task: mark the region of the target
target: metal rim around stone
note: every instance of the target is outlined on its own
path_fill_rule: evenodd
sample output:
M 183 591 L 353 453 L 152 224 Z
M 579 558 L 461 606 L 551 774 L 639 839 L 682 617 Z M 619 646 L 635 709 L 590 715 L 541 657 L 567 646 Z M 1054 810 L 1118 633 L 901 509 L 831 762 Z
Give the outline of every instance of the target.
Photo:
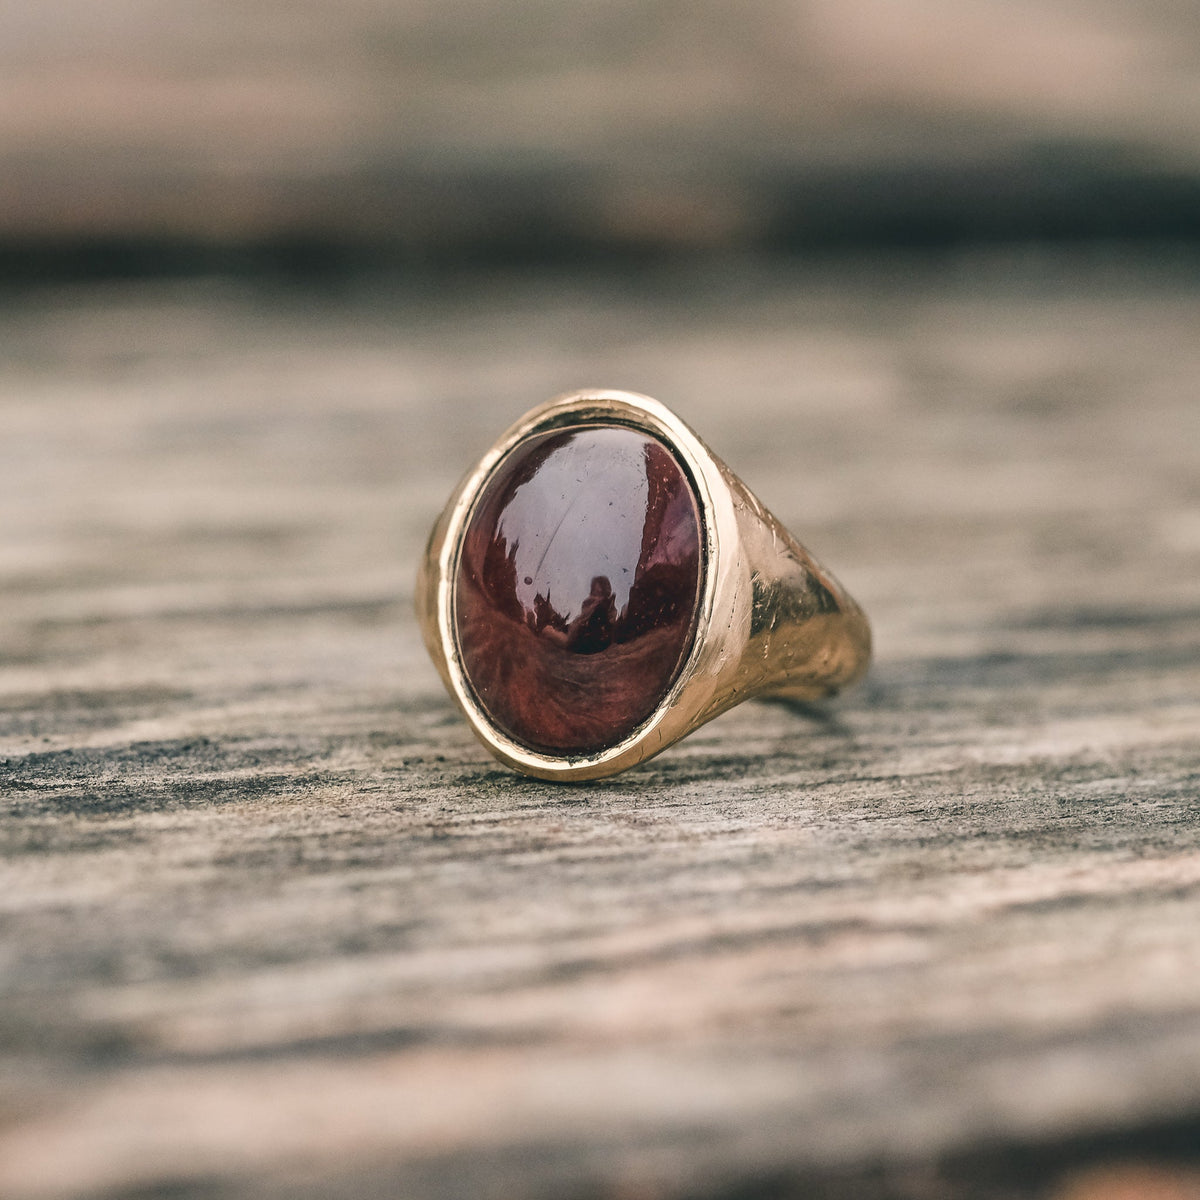
M 717 591 L 720 563 L 720 471 L 701 440 L 668 408 L 647 396 L 607 390 L 588 390 L 567 394 L 531 411 L 505 432 L 461 483 L 447 507 L 444 528 L 435 528 L 425 560 L 426 572 L 434 566 L 436 578 L 418 586 L 418 600 L 424 599 L 422 623 L 434 660 L 477 735 L 498 758 L 520 771 L 546 779 L 588 779 L 616 773 L 651 756 L 683 735 L 691 707 L 682 694 L 689 689 L 699 699 L 696 683 L 698 660 L 703 657 Z M 534 436 L 586 425 L 624 425 L 659 438 L 675 456 L 695 494 L 701 529 L 701 586 L 691 643 L 672 683 L 648 718 L 626 737 L 601 750 L 586 754 L 553 755 L 530 750 L 498 729 L 474 693 L 464 669 L 455 632 L 454 607 L 455 584 L 465 534 L 486 483 L 511 452 Z M 732 504 L 728 504 L 727 522 L 732 521 Z M 713 495 L 713 484 L 718 483 L 718 496 Z

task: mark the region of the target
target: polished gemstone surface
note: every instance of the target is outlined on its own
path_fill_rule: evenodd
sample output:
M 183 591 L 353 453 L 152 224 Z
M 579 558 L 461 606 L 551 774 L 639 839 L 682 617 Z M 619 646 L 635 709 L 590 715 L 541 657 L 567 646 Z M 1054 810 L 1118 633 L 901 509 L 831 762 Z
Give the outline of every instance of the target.
M 552 753 L 591 753 L 622 740 L 651 715 L 673 682 L 692 644 L 701 587 L 700 519 L 692 486 L 672 453 L 651 435 L 623 426 L 585 426 L 535 437 L 519 445 L 502 463 L 485 486 L 465 534 L 455 593 L 455 624 L 462 662 L 473 691 L 496 725 L 516 741 L 532 749 Z

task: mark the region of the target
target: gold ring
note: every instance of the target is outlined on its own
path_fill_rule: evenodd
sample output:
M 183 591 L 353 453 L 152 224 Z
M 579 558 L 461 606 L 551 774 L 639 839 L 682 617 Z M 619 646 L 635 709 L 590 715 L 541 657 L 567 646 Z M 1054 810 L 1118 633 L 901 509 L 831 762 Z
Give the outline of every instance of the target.
M 652 398 L 620 391 L 582 391 L 568 394 L 531 411 L 507 431 L 460 484 L 433 529 L 418 577 L 415 606 L 428 649 L 448 688 L 487 749 L 512 768 L 548 780 L 584 780 L 611 775 L 646 760 L 745 698 L 764 694 L 808 701 L 830 695 L 862 676 L 870 658 L 870 629 L 862 610 L 681 419 Z

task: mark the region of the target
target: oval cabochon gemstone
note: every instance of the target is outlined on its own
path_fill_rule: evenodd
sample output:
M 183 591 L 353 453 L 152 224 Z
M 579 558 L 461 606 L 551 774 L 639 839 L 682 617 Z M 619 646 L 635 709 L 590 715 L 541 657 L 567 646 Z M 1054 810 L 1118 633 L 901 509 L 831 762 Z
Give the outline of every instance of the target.
M 498 728 L 530 750 L 559 754 L 593 754 L 626 738 L 654 712 L 673 683 L 692 645 L 701 591 L 701 532 L 697 502 L 691 483 L 672 453 L 654 436 L 625 426 L 583 426 L 534 437 L 518 445 L 501 463 L 482 490 L 463 539 L 454 602 L 454 617 L 461 661 L 474 695 Z

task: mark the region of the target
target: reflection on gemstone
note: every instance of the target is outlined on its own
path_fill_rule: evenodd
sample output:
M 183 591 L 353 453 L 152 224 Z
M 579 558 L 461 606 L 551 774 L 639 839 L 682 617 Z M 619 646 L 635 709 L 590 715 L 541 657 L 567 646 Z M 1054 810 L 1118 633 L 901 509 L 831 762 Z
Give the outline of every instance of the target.
M 455 590 L 455 623 L 461 658 L 470 686 L 494 723 L 514 740 L 534 750 L 555 753 L 591 753 L 622 740 L 651 715 L 669 689 L 691 645 L 699 601 L 701 577 L 700 520 L 691 484 L 671 452 L 649 434 L 622 426 L 588 426 L 534 437 L 513 450 L 485 485 L 465 534 Z

